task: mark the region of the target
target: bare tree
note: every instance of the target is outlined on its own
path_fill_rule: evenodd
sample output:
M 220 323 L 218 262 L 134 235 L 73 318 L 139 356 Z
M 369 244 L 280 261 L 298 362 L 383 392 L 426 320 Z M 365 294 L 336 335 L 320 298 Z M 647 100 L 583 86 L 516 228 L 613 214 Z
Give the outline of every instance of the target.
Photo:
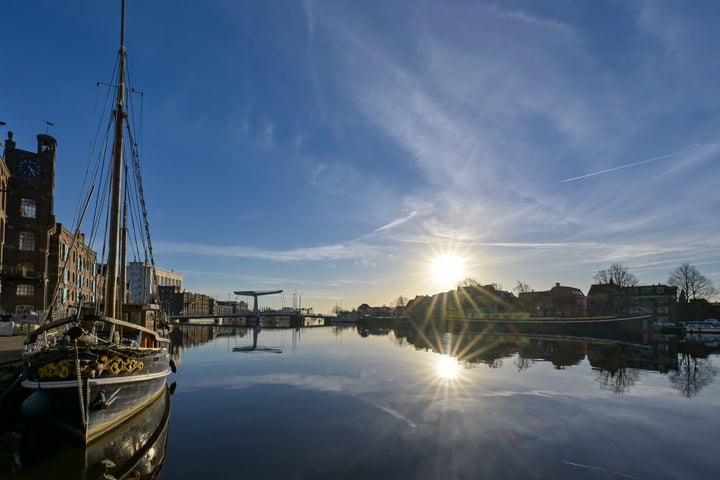
M 514 289 L 512 291 L 518 294 L 521 293 L 526 293 L 531 291 L 531 289 L 530 285 L 519 280 L 518 280 Z
M 457 283 L 459 288 L 460 287 L 481 286 L 480 282 L 473 278 L 469 277 L 468 277 Z
M 407 298 L 402 295 L 400 295 L 390 303 L 391 308 L 400 308 L 400 309 L 404 308 L 407 304 Z
M 604 284 L 613 283 L 620 287 L 626 287 L 638 285 L 638 280 L 636 276 L 628 271 L 626 267 L 618 263 L 614 263 L 606 270 L 600 270 L 593 278 L 600 284 Z
M 694 300 L 699 298 L 704 299 L 710 298 L 717 294 L 718 290 L 714 287 L 711 281 L 703 275 L 693 266 L 687 263 L 684 263 L 670 273 L 668 280 L 668 284 L 676 287 L 685 293 L 687 300 Z

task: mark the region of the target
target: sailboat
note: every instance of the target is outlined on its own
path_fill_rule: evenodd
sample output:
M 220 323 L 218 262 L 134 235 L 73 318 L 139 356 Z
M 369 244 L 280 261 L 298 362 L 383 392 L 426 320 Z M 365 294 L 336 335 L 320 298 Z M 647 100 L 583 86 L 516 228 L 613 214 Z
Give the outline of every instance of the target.
M 40 327 L 28 334 L 24 355 L 25 366 L 21 386 L 29 393 L 21 406 L 21 413 L 29 420 L 62 427 L 87 444 L 123 424 L 167 392 L 166 378 L 175 368 L 169 354 L 169 340 L 165 334 L 159 306 L 151 304 L 141 305 L 126 305 L 125 275 L 127 246 L 126 208 L 123 204 L 124 187 L 134 183 L 122 177 L 126 170 L 139 167 L 139 162 L 125 158 L 124 145 L 127 112 L 126 97 L 125 0 L 122 0 L 119 59 L 116 80 L 112 87 L 115 93 L 112 117 L 115 126 L 107 131 L 113 135 L 110 163 L 104 183 L 110 195 L 109 201 L 96 202 L 106 210 L 105 221 L 93 221 L 94 225 L 107 225 L 102 252 L 107 252 L 107 262 L 103 278 L 96 281 L 105 284 L 104 297 L 88 307 L 79 302 L 75 313 L 58 318 L 52 316 L 52 302 Z M 137 172 L 135 186 L 139 193 L 145 227 L 148 223 L 141 185 L 137 184 Z M 90 189 L 90 195 L 78 223 L 75 238 L 79 237 L 81 224 L 94 189 Z M 142 239 L 149 244 L 149 233 Z M 134 151 L 133 142 L 128 143 Z

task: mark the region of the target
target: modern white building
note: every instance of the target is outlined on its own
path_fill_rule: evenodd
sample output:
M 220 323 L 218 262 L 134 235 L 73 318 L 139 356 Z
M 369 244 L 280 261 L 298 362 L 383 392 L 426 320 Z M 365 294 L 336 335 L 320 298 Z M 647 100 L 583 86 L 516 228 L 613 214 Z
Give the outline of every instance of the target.
M 149 303 L 157 291 L 153 282 L 152 268 L 151 264 L 143 262 L 128 262 L 127 277 L 129 285 L 130 295 L 130 303 Z M 183 280 L 183 275 L 175 272 L 155 268 L 155 273 L 157 281 L 157 286 L 177 286 L 182 292 Z

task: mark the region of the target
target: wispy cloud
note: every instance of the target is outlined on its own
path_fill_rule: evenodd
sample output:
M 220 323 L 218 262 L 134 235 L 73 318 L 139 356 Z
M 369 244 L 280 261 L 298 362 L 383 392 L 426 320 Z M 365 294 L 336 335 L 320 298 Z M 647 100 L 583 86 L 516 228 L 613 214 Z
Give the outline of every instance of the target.
M 164 254 L 181 254 L 220 257 L 229 257 L 266 260 L 278 262 L 345 260 L 376 256 L 380 253 L 380 249 L 374 246 L 358 243 L 339 244 L 284 250 L 268 250 L 250 247 L 237 246 L 163 242 L 156 242 L 156 248 Z

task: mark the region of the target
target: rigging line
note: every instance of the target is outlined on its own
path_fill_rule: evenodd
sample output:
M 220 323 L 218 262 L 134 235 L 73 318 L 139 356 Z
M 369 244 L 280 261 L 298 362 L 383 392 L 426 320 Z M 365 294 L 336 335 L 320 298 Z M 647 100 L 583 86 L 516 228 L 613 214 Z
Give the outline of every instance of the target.
M 141 90 L 136 90 L 133 85 L 129 85 L 128 91 L 126 97 L 128 100 L 128 109 L 133 121 L 128 123 L 132 123 L 134 136 L 137 138 L 140 144 L 142 143 L 142 137 L 141 139 L 142 129 L 143 114 L 142 107 L 144 98 L 144 94 Z M 140 118 L 139 122 L 135 120 L 136 116 L 135 105 L 133 101 L 133 95 L 130 93 L 139 93 L 141 100 L 141 105 Z M 127 79 L 129 84 L 132 82 L 131 70 L 131 62 L 127 61 L 126 70 Z M 136 127 L 139 123 L 139 134 Z M 137 143 L 135 143 L 136 147 Z
M 109 132 L 111 131 L 113 122 L 110 120 L 106 133 L 106 140 L 103 144 L 103 150 L 98 153 L 98 159 L 92 179 L 92 183 L 97 185 L 102 192 L 96 199 L 94 210 L 94 215 L 89 238 L 89 246 L 93 244 L 99 232 L 98 226 L 102 219 L 101 216 L 103 215 L 105 202 L 108 196 L 109 188 L 109 180 L 105 169 L 108 165 L 104 160 L 107 156 Z
M 143 216 L 148 252 L 152 268 L 153 280 L 157 286 L 158 281 L 151 241 L 149 222 L 145 200 L 140 169 L 139 159 L 136 151 L 133 142 L 130 142 L 130 147 L 133 153 L 132 157 L 133 161 L 139 198 Z
M 95 105 L 93 111 L 93 115 L 91 119 L 91 133 L 92 131 L 92 125 L 96 124 L 97 126 L 94 139 L 90 134 L 89 142 L 88 155 L 86 166 L 86 177 L 81 188 L 81 192 L 85 191 L 87 184 L 86 182 L 92 161 L 93 155 L 96 150 L 98 138 L 100 138 L 100 131 L 102 122 L 98 121 L 96 123 L 95 119 L 100 119 L 104 118 L 109 105 L 113 93 L 108 89 L 103 104 L 103 108 L 98 117 L 94 116 L 97 112 L 97 103 L 101 82 L 97 82 L 96 87 L 96 94 Z M 118 63 L 116 60 L 111 79 L 112 78 L 116 78 L 118 74 L 117 69 Z M 77 220 L 80 206 L 78 201 L 78 210 L 76 214 L 75 222 Z M 83 198 L 82 193 L 79 198 Z
M 98 127 L 94 141 L 89 152 L 85 170 L 85 175 L 81 186 L 79 200 L 85 197 L 90 187 L 94 183 L 98 174 L 98 170 L 102 163 L 102 156 L 100 156 L 96 162 L 93 162 L 93 158 L 97 145 L 97 141 L 100 136 L 100 123 Z M 106 149 L 109 132 L 112 126 L 112 120 L 110 120 L 106 127 L 104 138 L 103 149 Z M 78 200 L 78 209 L 75 215 L 74 224 L 78 223 L 81 205 Z
M 133 250 L 133 254 L 136 259 L 138 256 L 138 246 L 141 242 L 138 238 L 137 232 L 138 228 L 136 224 L 137 218 L 137 208 L 134 196 L 129 195 L 128 191 L 127 202 L 130 206 L 129 210 L 130 224 L 128 226 L 128 236 L 132 236 L 132 242 L 129 242 L 130 246 Z M 133 180 L 128 171 L 128 164 L 125 165 L 126 177 L 126 182 L 130 183 Z M 130 190 L 130 186 L 128 186 L 126 190 Z
M 129 197 L 128 201 L 131 207 L 130 210 L 130 216 L 132 224 L 132 232 L 134 236 L 134 245 L 136 248 L 135 255 L 138 256 L 138 251 L 137 249 L 138 245 L 142 245 L 145 250 L 145 246 L 143 241 L 138 239 L 137 232 L 141 229 L 137 226 L 141 223 L 137 220 L 140 218 L 139 209 L 136 199 L 136 195 L 130 196 Z M 126 178 L 129 184 L 134 192 L 138 191 L 134 175 L 130 175 L 129 170 L 130 165 L 126 163 Z

